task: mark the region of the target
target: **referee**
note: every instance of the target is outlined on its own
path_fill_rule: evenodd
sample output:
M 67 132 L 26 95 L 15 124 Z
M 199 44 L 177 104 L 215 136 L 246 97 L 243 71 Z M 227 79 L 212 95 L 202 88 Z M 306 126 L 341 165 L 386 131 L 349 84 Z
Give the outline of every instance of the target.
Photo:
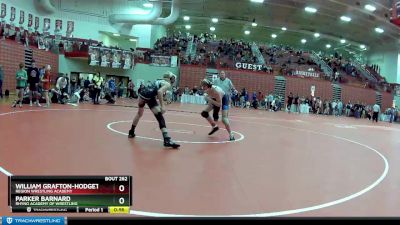
M 219 79 L 217 79 L 213 82 L 215 86 L 217 86 L 221 88 L 225 93 L 225 94 L 229 96 L 229 104 L 227 105 L 231 105 L 230 104 L 232 92 L 233 91 L 237 93 L 237 91 L 232 82 L 229 78 L 226 77 L 225 71 L 221 71 L 219 75 Z M 225 111 L 221 112 L 224 113 L 224 112 Z

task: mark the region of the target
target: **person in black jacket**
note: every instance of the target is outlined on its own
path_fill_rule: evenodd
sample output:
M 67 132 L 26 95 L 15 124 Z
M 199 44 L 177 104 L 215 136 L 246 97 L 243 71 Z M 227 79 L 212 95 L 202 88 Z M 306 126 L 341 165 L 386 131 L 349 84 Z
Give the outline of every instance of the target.
M 39 102 L 39 100 L 40 96 L 38 91 L 40 79 L 40 74 L 39 70 L 36 66 L 35 60 L 34 62 L 33 60 L 31 66 L 27 71 L 28 76 L 29 94 L 30 106 L 32 106 L 32 102 L 33 96 L 35 99 L 35 104 L 40 107 L 41 106 Z

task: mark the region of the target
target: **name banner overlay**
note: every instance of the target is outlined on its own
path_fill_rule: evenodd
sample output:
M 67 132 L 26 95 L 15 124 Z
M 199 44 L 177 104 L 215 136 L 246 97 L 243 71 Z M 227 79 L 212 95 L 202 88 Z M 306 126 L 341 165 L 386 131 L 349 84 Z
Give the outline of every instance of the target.
M 8 225 L 6 224 L 15 225 L 35 225 L 40 224 L 44 225 L 48 224 L 57 225 L 62 225 L 66 224 L 66 219 L 63 217 L 2 217 L 2 225 Z
M 51 176 L 47 177 L 39 176 L 11 176 L 9 179 L 9 205 L 13 212 L 30 213 L 61 213 L 106 213 L 110 212 L 109 207 L 128 207 L 132 205 L 132 176 L 88 176 L 84 177 L 68 176 Z

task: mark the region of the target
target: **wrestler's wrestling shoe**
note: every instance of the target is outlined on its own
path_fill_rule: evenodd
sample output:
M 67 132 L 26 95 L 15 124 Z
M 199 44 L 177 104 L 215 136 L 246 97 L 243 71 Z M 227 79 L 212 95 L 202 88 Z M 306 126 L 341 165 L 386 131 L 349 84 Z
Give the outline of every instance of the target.
M 134 130 L 129 130 L 128 138 L 134 138 L 136 136 L 134 132 Z
M 234 135 L 230 135 L 230 141 L 235 141 L 235 139 Z
M 164 139 L 164 147 L 168 147 L 171 148 L 176 149 L 180 147 L 180 145 L 172 141 L 171 138 L 168 138 Z
M 211 131 L 208 135 L 212 135 L 213 134 L 219 130 L 219 128 L 220 127 L 216 126 L 214 127 L 213 127 Z

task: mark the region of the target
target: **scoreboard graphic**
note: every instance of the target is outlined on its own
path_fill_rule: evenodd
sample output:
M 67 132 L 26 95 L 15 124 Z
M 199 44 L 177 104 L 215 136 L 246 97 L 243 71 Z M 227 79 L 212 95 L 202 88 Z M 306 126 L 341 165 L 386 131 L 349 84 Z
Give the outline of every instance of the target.
M 93 213 L 129 213 L 130 206 L 132 205 L 132 176 L 10 176 L 8 180 L 9 193 L 8 196 L 8 204 L 12 212 L 19 213 Z

